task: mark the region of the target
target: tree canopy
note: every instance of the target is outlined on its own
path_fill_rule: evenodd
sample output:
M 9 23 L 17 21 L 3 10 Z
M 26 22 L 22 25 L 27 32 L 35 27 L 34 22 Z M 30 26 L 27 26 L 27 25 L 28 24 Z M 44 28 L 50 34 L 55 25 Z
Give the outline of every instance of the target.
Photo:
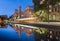
M 35 11 L 37 11 L 41 9 L 47 9 L 45 10 L 50 9 L 46 7 L 49 5 L 50 5 L 54 6 L 56 3 L 60 2 L 60 0 L 44 0 L 42 5 L 41 3 L 40 5 L 40 2 L 43 0 L 33 0 L 34 6 Z

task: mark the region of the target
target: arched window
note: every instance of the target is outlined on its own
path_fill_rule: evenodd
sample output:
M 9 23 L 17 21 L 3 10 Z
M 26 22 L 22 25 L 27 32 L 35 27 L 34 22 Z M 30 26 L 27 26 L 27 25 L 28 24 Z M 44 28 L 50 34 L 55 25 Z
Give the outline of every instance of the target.
M 53 20 L 56 20 L 56 15 L 54 13 L 53 18 Z

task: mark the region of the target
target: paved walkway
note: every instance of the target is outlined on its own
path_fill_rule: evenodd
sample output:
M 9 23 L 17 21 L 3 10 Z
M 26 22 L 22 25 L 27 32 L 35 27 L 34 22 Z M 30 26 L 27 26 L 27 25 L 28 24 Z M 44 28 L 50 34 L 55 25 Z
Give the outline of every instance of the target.
M 40 24 L 51 25 L 60 26 L 60 22 L 35 22 L 35 24 Z

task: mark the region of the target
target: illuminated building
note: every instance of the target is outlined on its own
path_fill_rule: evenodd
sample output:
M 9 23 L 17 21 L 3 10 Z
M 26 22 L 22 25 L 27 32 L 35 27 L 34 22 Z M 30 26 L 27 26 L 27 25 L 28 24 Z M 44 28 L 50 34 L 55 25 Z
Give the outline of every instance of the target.
M 21 11 L 22 13 L 21 8 L 19 5 L 18 9 L 15 9 L 15 11 L 12 17 L 14 19 L 22 18 L 21 17 Z
M 36 20 L 33 15 L 34 13 L 33 8 L 32 10 L 31 6 L 27 6 L 25 10 L 23 11 L 21 11 L 21 7 L 19 5 L 18 9 L 15 9 L 15 11 L 12 17 L 12 19 L 16 22 L 34 22 Z M 24 27 L 15 25 L 13 27 L 18 34 L 19 31 L 21 36 L 21 32 L 24 31 L 25 31 L 27 36 L 31 36 L 32 31 L 33 32 L 31 28 Z
M 47 10 L 48 16 L 47 21 L 60 21 L 60 0 L 33 0 L 34 6 L 34 8 L 36 12 L 40 10 Z
M 33 11 L 32 7 L 28 6 L 29 7 L 26 7 L 25 11 L 23 13 L 25 17 L 23 18 L 29 18 L 33 17 L 33 15 L 34 11 Z
M 36 18 L 33 16 L 34 12 L 32 7 L 31 6 L 27 6 L 25 10 L 23 11 L 21 11 L 21 7 L 19 5 L 18 9 L 15 9 L 15 11 L 12 17 L 12 19 L 18 22 L 32 22 L 36 21 Z M 23 20 L 21 20 L 22 17 Z M 25 20 L 25 18 L 26 18 L 26 19 Z
M 21 11 L 21 7 L 19 5 L 18 9 L 15 9 L 15 11 L 13 15 L 13 17 L 17 17 L 17 19 L 19 15 L 19 18 L 28 18 L 33 16 L 32 13 L 33 15 L 33 11 L 31 7 L 30 6 L 26 7 L 26 10 L 25 11 Z
M 48 15 L 47 20 L 49 22 L 54 21 L 52 22 L 56 22 L 60 21 L 60 0 L 33 0 L 35 12 L 38 12 L 40 10 L 46 10 Z M 58 30 L 54 28 L 53 29 L 49 29 L 49 33 L 47 35 L 43 36 L 42 36 L 37 33 L 35 33 L 36 35 L 36 41 L 60 41 L 60 29 Z M 44 12 L 44 14 L 45 14 L 45 13 Z M 46 16 L 45 15 L 45 17 L 46 17 Z M 51 24 L 52 24 L 52 23 L 51 22 Z M 49 27 L 48 26 L 48 28 L 49 28 Z
M 49 20 L 60 21 L 60 5 L 58 4 L 54 5 L 52 8 L 52 5 L 50 5 L 49 10 Z

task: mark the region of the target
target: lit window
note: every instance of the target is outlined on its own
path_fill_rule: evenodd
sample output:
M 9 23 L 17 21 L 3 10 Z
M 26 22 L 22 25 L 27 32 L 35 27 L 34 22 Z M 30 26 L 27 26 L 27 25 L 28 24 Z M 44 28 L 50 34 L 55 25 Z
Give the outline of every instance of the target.
M 60 3 L 59 4 L 60 6 Z
M 24 29 L 24 27 L 20 27 L 23 29 Z
M 56 20 L 56 15 L 53 15 L 53 20 Z
M 21 16 L 17 16 L 18 20 L 20 17 Z
M 43 1 L 41 1 L 40 4 L 43 4 Z
M 50 35 L 50 38 L 52 38 L 52 35 Z
M 33 29 L 29 29 L 30 33 L 32 30 Z
M 16 17 L 13 18 L 16 19 Z
M 52 8 L 51 4 L 50 6 L 49 4 L 49 8 Z
M 44 11 L 41 12 L 44 13 Z
M 31 13 L 32 12 L 28 13 L 31 14 Z
M 50 31 L 50 34 L 52 34 L 52 31 Z
M 51 8 L 49 11 L 50 12 L 52 12 Z

